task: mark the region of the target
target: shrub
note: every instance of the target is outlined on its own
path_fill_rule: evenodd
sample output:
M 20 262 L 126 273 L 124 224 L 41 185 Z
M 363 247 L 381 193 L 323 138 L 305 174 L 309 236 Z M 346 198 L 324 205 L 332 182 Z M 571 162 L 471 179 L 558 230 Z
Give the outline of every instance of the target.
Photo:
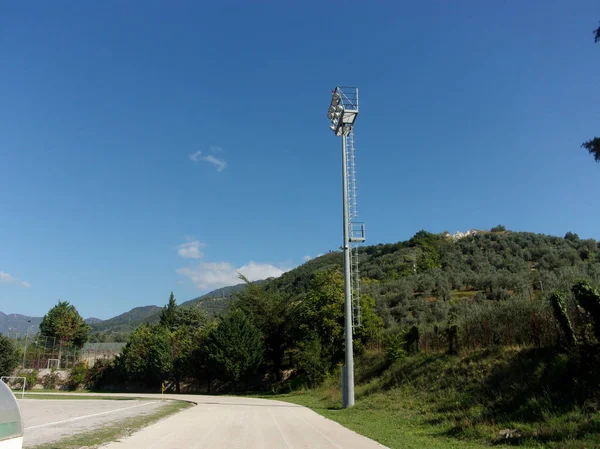
M 572 290 L 576 299 L 579 303 L 592 317 L 594 321 L 596 338 L 600 340 L 600 295 L 597 290 L 590 285 L 587 281 L 582 281 L 580 280 L 573 285 Z
M 70 374 L 67 384 L 67 388 L 70 390 L 76 390 L 82 387 L 85 387 L 87 376 L 88 368 L 87 363 L 77 363 L 72 367 Z
M 561 328 L 567 339 L 568 343 L 574 345 L 578 342 L 570 319 L 567 312 L 563 296 L 559 291 L 555 291 L 551 296 L 550 299 L 553 309 L 554 315 Z
M 19 363 L 19 352 L 16 347 L 13 341 L 4 335 L 0 335 L 0 376 L 10 376 L 18 365 Z
M 52 372 L 48 374 L 47 374 L 42 378 L 41 382 L 42 384 L 44 389 L 52 390 L 56 389 L 56 388 L 58 384 L 58 376 L 56 373 Z
M 38 380 L 39 371 L 38 370 L 35 370 L 31 371 L 26 371 L 19 374 L 21 376 L 25 377 L 26 379 L 26 384 L 25 388 L 26 390 L 30 390 L 37 384 Z
M 306 342 L 300 343 L 298 353 L 296 357 L 296 366 L 300 371 L 304 372 L 309 382 L 314 386 L 322 382 L 325 378 L 327 374 L 327 363 L 323 361 L 322 354 L 322 346 L 317 336 L 315 336 Z
M 110 377 L 117 378 L 119 377 L 115 365 L 111 360 L 103 359 L 97 359 L 93 365 L 87 369 L 85 381 L 85 388 L 95 390 L 103 387 L 110 382 Z
M 407 344 L 407 332 L 400 330 L 395 331 L 397 332 L 392 332 L 384 336 L 383 341 L 383 345 L 386 361 L 390 364 L 398 360 L 402 359 L 406 357 L 407 353 L 405 349 Z

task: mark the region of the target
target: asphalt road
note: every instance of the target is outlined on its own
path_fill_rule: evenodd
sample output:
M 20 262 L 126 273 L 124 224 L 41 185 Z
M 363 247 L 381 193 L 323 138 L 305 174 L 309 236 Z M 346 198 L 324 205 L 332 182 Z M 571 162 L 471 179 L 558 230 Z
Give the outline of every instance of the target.
M 19 402 L 25 427 L 24 436 L 24 447 L 30 447 L 45 443 L 58 441 L 64 438 L 101 427 L 104 425 L 116 422 L 126 418 L 152 412 L 163 405 L 159 400 L 129 400 L 125 401 L 111 400 L 50 400 L 20 399 Z
M 105 445 L 103 449 L 308 449 L 382 449 L 384 446 L 345 428 L 337 423 L 329 420 L 304 407 L 277 401 L 248 398 L 179 395 L 165 395 L 166 398 L 194 401 L 197 405 L 162 420 L 118 441 Z M 158 400 L 161 395 L 130 395 L 134 397 L 143 397 Z
M 106 445 L 104 449 L 264 449 L 381 449 L 385 447 L 351 431 L 338 424 L 323 417 L 304 407 L 277 401 L 246 398 L 168 395 L 169 398 L 195 401 L 198 405 L 152 425 L 120 441 Z

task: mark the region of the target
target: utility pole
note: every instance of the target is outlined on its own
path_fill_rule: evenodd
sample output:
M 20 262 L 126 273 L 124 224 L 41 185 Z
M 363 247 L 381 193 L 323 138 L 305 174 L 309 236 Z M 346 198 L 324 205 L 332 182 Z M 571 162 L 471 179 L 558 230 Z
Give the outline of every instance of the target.
M 23 357 L 22 366 L 24 370 L 27 367 L 25 366 L 27 349 L 28 341 L 28 335 L 31 325 L 31 320 L 26 321 L 29 323 L 26 333 L 25 341 L 25 345 L 23 355 Z

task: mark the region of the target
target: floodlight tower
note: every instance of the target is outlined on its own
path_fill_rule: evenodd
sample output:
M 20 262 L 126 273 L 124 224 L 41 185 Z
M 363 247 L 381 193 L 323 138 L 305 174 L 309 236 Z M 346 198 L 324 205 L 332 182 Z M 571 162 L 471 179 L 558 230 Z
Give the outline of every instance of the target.
M 331 122 L 330 128 L 335 135 L 342 138 L 342 170 L 343 192 L 343 237 L 345 301 L 344 305 L 345 317 L 345 363 L 342 376 L 343 400 L 343 408 L 354 406 L 354 375 L 353 352 L 353 328 L 361 325 L 358 259 L 358 247 L 352 244 L 365 242 L 365 230 L 364 223 L 355 222 L 350 220 L 357 217 L 356 176 L 353 126 L 358 114 L 358 87 L 338 87 L 333 90 L 328 116 Z

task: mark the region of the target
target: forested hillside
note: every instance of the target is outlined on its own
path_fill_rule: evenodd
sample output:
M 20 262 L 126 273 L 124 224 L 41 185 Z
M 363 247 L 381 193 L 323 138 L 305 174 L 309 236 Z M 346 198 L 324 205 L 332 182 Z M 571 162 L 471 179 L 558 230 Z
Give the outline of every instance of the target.
M 130 333 L 143 323 L 155 323 L 159 320 L 162 308 L 157 306 L 145 306 L 143 307 L 137 307 L 127 312 L 107 320 L 97 320 L 89 323 L 92 329 L 91 340 L 95 342 L 118 341 L 125 341 Z M 212 291 L 202 296 L 192 299 L 181 304 L 184 307 L 197 307 L 203 311 L 210 317 L 214 317 L 223 311 L 231 304 L 233 294 L 244 288 L 246 284 L 238 284 L 240 285 L 226 287 Z
M 490 231 L 482 231 L 462 238 L 420 231 L 408 241 L 361 248 L 360 265 L 362 270 L 361 325 L 354 328 L 354 347 L 357 360 L 358 382 L 364 382 L 365 394 L 385 394 L 390 389 L 398 388 L 397 394 L 404 399 L 407 388 L 403 379 L 422 379 L 420 361 L 427 360 L 433 371 L 426 374 L 431 379 L 461 374 L 463 380 L 451 384 L 452 392 L 432 389 L 423 401 L 443 408 L 443 400 L 463 394 L 458 385 L 469 384 L 469 416 L 487 439 L 504 421 L 527 419 L 538 424 L 527 436 L 537 445 L 541 426 L 556 440 L 581 433 L 592 415 L 581 406 L 600 397 L 598 342 L 600 335 L 600 253 L 597 242 L 568 233 L 564 238 L 508 231 L 500 226 Z M 333 252 L 308 262 L 278 278 L 259 283 L 246 282 L 230 291 L 227 307 L 214 317 L 201 307 L 213 301 L 225 306 L 226 296 L 200 298 L 187 305 L 177 305 L 174 295 L 155 317 L 136 327 L 119 357 L 112 363 L 97 363 L 87 378 L 89 388 L 157 389 L 163 382 L 175 391 L 230 391 L 268 388 L 274 390 L 339 382 L 339 371 L 344 358 L 344 292 L 340 253 Z M 446 425 L 457 431 L 472 424 L 456 424 L 466 406 L 460 410 L 448 409 L 443 418 Z M 546 423 L 541 407 L 557 414 L 562 430 Z M 483 391 L 505 391 L 504 398 L 491 400 Z M 496 415 L 484 414 L 485 410 L 498 410 Z
M 564 238 L 531 233 L 502 231 L 479 231 L 475 235 L 453 240 L 448 234 L 436 234 L 420 231 L 408 241 L 360 248 L 361 290 L 376 299 L 378 314 L 383 318 L 387 327 L 421 325 L 443 322 L 451 311 L 476 304 L 497 304 L 504 300 L 535 297 L 580 278 L 590 279 L 595 282 L 600 279 L 600 249 L 594 239 L 581 239 L 575 234 L 568 232 Z M 314 259 L 268 283 L 266 289 L 300 297 L 307 292 L 313 272 L 343 265 L 342 252 L 336 252 Z

